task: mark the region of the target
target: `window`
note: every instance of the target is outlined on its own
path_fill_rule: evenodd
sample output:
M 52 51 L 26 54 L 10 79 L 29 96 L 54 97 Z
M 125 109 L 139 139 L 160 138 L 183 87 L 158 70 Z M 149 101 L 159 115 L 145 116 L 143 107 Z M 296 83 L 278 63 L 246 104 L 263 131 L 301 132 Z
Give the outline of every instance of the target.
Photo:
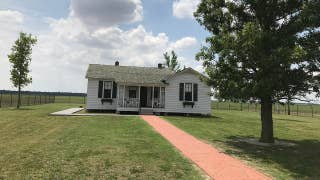
M 103 97 L 106 98 L 112 98 L 112 81 L 104 81 L 104 93 Z
M 160 95 L 159 90 L 160 92 L 160 87 L 154 87 L 154 98 L 157 99 L 159 98 L 159 93 Z
M 185 101 L 192 101 L 193 100 L 192 97 L 192 83 L 185 83 L 185 95 L 184 93 L 185 97 Z
M 130 89 L 129 92 L 129 98 L 136 98 L 136 94 L 137 94 L 135 89 Z
M 198 101 L 198 84 L 194 83 L 180 83 L 179 86 L 179 100 L 182 101 Z

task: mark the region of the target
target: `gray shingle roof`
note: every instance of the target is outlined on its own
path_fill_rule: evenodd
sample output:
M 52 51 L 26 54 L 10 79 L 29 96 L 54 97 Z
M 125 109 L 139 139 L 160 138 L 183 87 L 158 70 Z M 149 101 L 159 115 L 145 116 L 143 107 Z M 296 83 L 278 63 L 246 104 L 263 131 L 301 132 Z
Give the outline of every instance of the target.
M 154 67 L 146 67 L 124 66 L 104 65 L 96 64 L 90 64 L 87 71 L 86 78 L 99 79 L 108 79 L 113 80 L 117 82 L 124 83 L 134 83 L 145 84 L 143 83 L 152 84 L 159 84 L 170 75 L 174 74 L 174 72 L 166 68 L 161 69 Z

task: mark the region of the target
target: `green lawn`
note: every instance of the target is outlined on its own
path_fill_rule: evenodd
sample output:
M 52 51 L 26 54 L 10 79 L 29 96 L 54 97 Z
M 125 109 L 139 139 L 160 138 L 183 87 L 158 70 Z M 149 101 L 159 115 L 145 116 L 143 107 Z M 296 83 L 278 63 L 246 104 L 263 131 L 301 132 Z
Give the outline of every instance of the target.
M 0 108 L 0 179 L 202 179 L 203 177 L 198 170 L 165 140 L 161 136 L 156 133 L 142 120 L 135 116 L 107 117 L 64 117 L 48 116 L 49 113 L 71 107 L 75 107 L 80 105 L 56 104 L 49 104 L 45 105 L 31 106 L 18 110 L 10 108 Z
M 226 153 L 239 158 L 243 160 L 252 166 L 278 179 L 318 179 L 320 176 L 320 118 L 313 118 L 279 115 L 274 115 L 274 125 L 275 137 L 284 140 L 296 143 L 295 147 L 263 147 L 252 145 L 242 142 L 236 140 L 242 138 L 253 137 L 258 138 L 260 133 L 260 118 L 258 113 L 250 112 L 213 110 L 214 117 L 180 117 L 166 116 L 165 118 L 178 127 L 203 140 L 212 144 Z

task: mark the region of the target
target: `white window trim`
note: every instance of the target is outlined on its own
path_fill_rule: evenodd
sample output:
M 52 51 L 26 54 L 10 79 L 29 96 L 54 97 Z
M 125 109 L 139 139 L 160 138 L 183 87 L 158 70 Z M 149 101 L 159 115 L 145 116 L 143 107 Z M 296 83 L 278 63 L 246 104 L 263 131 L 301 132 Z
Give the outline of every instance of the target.
M 184 93 L 183 91 L 184 95 L 184 101 L 189 102 L 194 102 L 194 96 L 193 95 L 194 91 L 193 86 L 194 88 L 194 83 L 190 83 L 186 82 L 188 83 L 183 83 L 184 85 Z M 186 92 L 185 94 L 186 90 L 186 84 L 191 84 L 191 86 L 192 100 L 190 101 L 186 101 Z
M 103 87 L 102 98 L 105 99 L 112 99 L 113 91 L 113 81 L 103 81 Z M 111 91 L 110 98 L 105 98 L 104 94 L 105 90 L 105 82 L 111 82 Z

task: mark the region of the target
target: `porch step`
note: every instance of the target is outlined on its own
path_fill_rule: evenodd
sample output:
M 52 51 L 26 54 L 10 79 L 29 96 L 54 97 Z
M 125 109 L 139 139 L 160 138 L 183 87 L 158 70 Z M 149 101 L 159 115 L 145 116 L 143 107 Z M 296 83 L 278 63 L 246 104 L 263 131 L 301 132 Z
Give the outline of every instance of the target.
M 140 110 L 140 114 L 147 115 L 153 115 L 153 109 L 147 108 L 149 109 L 141 108 Z

